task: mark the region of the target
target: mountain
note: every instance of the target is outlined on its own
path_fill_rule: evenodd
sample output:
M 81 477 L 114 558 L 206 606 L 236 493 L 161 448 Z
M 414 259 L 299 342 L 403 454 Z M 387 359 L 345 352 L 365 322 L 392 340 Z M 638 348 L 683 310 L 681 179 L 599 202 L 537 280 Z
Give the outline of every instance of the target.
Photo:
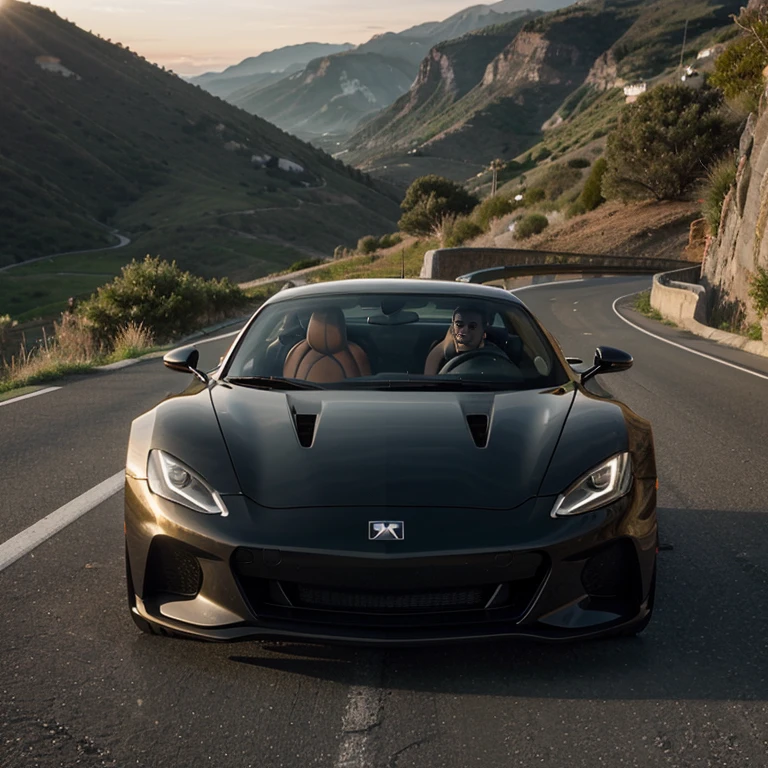
M 442 21 L 424 23 L 398 33 L 390 32 L 378 35 L 351 51 L 317 59 L 309 63 L 302 74 L 289 77 L 265 88 L 259 83 L 228 94 L 227 100 L 270 121 L 303 139 L 333 148 L 354 130 L 361 120 L 387 107 L 410 87 L 418 73 L 420 63 L 435 44 L 484 28 L 511 21 L 524 15 L 524 11 L 501 12 L 485 5 L 477 5 L 465 9 Z M 573 0 L 543 0 L 545 4 L 564 6 Z M 528 5 L 540 5 L 542 0 L 529 0 Z
M 738 12 L 739 0 L 693 0 L 683 5 L 676 0 L 586 0 L 518 25 L 510 24 L 435 47 L 421 65 L 412 89 L 379 115 L 365 123 L 346 143 L 345 160 L 376 174 L 405 183 L 426 172 L 436 172 L 463 180 L 483 170 L 493 158 L 512 159 L 541 140 L 546 126 L 562 122 L 561 106 L 567 114 L 585 108 L 602 92 L 633 80 L 652 77 L 678 64 L 686 20 L 688 41 L 692 46 L 705 34 L 728 25 L 730 13 Z
M 248 88 L 230 95 L 229 102 L 276 124 L 295 135 L 312 136 L 326 133 L 349 134 L 366 114 L 383 108 L 407 91 L 413 80 L 411 72 L 402 59 L 392 59 L 373 53 L 350 52 L 312 61 L 303 71 L 266 88 Z
M 341 44 L 305 43 L 297 45 L 288 46 L 248 58 L 219 72 L 210 72 L 188 79 L 192 83 L 202 87 L 214 95 L 224 98 L 229 94 L 246 86 L 274 82 L 289 74 L 300 70 L 313 59 L 324 57 L 352 49 L 354 45 L 347 43 Z
M 113 271 L 132 256 L 163 255 L 200 274 L 249 279 L 271 272 L 309 254 L 330 255 L 338 244 L 353 245 L 361 235 L 392 231 L 399 214 L 397 191 L 376 184 L 323 152 L 238 109 L 150 63 L 128 49 L 88 33 L 49 10 L 26 3 L 5 0 L 0 27 L 0 189 L 0 266 L 58 252 L 110 244 L 109 230 L 115 228 L 135 241 L 127 248 L 111 252 L 103 270 L 87 265 L 108 255 L 80 257 L 83 268 L 92 273 Z M 0 306 L 0 314 L 15 310 Z

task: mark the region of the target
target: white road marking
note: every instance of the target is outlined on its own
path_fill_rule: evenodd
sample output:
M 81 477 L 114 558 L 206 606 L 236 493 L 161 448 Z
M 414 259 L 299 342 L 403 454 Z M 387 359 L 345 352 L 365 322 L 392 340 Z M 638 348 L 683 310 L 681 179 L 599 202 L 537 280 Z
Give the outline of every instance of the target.
M 0 407 L 45 394 L 55 391 L 62 387 L 48 387 L 40 390 L 0 402 Z
M 372 681 L 374 685 L 361 685 L 352 687 L 349 692 L 347 705 L 342 722 L 342 741 L 334 768 L 364 768 L 373 764 L 373 760 L 368 757 L 368 743 L 371 730 L 378 724 L 383 695 L 381 684 L 383 669 L 383 655 L 374 651 L 367 664 L 363 665 L 364 677 Z
M 4 543 L 0 547 L 0 572 L 95 507 L 107 500 L 122 488 L 124 480 L 124 469 L 58 509 Z
M 515 293 L 520 291 L 534 288 L 549 287 L 584 282 L 588 279 L 596 279 L 594 278 L 582 278 L 578 279 L 574 279 L 559 281 L 554 281 L 547 283 L 542 283 L 519 287 L 519 288 L 510 289 L 509 293 Z
M 615 314 L 623 321 L 635 329 L 651 337 L 693 354 L 729 367 L 768 381 L 768 375 L 762 374 L 707 354 L 692 349 L 683 345 L 664 338 L 648 331 L 642 328 L 621 315 L 616 308 L 617 302 L 643 292 L 639 291 L 617 298 L 613 303 L 612 307 Z

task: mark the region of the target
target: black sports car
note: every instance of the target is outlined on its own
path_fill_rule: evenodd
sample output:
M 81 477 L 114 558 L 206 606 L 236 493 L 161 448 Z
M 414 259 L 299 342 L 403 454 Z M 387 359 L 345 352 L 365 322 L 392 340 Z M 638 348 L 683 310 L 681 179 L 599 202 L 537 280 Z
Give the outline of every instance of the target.
M 650 621 L 655 587 L 657 542 L 655 458 L 651 425 L 595 385 L 594 375 L 630 368 L 632 357 L 608 346 L 598 348 L 593 366 L 577 366 L 518 298 L 496 287 L 420 280 L 350 280 L 283 290 L 258 309 L 214 372 L 198 371 L 198 351 L 190 346 L 167 354 L 165 365 L 195 375 L 190 387 L 133 421 L 127 459 L 125 510 L 128 594 L 132 618 L 143 632 L 189 635 L 216 640 L 277 637 L 406 645 L 512 635 L 561 640 L 609 634 L 637 634 Z

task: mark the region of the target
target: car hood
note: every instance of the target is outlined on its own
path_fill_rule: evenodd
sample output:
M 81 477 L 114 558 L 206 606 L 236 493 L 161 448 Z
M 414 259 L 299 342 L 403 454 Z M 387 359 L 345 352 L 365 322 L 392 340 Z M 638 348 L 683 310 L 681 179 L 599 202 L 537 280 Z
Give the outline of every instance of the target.
M 243 493 L 262 506 L 273 508 L 320 507 L 446 507 L 511 509 L 536 495 L 561 433 L 575 394 L 570 390 L 513 392 L 509 393 L 340 391 L 286 393 L 235 386 L 216 386 L 210 394 Z M 486 446 L 479 447 L 470 428 L 471 416 L 487 416 Z M 308 447 L 300 443 L 300 433 Z

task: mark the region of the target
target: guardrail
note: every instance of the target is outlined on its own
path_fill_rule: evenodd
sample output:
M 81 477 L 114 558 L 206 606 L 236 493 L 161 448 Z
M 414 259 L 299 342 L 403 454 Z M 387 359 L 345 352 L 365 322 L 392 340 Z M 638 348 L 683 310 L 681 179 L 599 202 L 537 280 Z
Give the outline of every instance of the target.
M 421 277 L 426 278 L 476 283 L 482 283 L 527 275 L 570 274 L 603 274 L 608 275 L 639 274 L 652 274 L 691 266 L 690 261 L 644 257 L 622 256 L 539 251 L 518 249 L 475 248 L 449 248 L 429 251 L 425 256 Z

